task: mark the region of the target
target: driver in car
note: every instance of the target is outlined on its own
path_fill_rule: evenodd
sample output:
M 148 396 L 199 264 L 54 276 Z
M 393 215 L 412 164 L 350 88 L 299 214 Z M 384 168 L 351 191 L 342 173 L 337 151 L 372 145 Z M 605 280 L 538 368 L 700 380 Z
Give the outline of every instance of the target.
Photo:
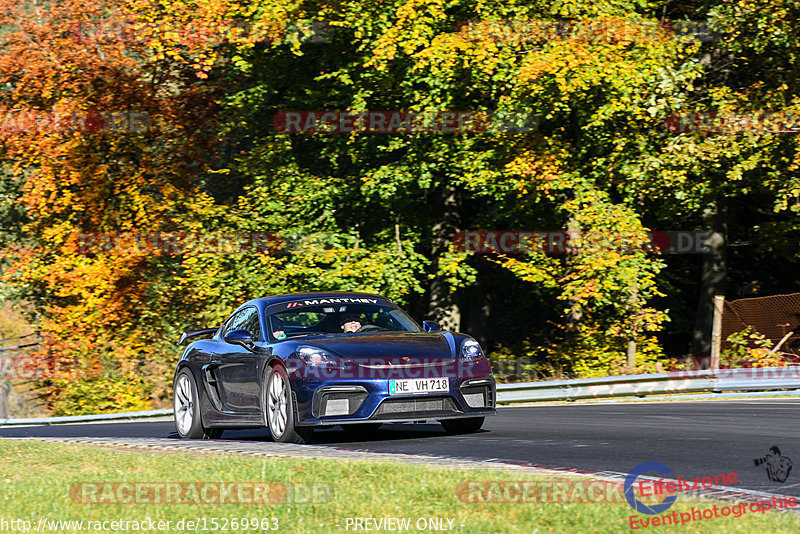
M 276 316 L 271 317 L 272 325 L 274 330 L 273 335 L 277 340 L 281 340 L 286 339 L 287 336 L 284 331 L 282 321 Z
M 352 333 L 360 331 L 362 327 L 359 316 L 355 314 L 350 313 L 342 316 L 340 320 L 340 326 L 344 333 Z

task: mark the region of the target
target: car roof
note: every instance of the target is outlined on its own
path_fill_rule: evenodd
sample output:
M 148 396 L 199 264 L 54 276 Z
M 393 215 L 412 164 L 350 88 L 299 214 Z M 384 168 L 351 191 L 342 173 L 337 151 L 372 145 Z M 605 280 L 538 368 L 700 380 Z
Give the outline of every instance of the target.
M 289 302 L 300 299 L 307 298 L 339 298 L 343 297 L 364 298 L 377 298 L 387 301 L 390 299 L 377 294 L 362 292 L 343 292 L 329 291 L 327 292 L 318 292 L 290 293 L 254 299 L 251 300 L 239 307 L 240 308 L 250 305 L 254 305 L 258 308 L 263 311 L 266 307 L 284 302 Z

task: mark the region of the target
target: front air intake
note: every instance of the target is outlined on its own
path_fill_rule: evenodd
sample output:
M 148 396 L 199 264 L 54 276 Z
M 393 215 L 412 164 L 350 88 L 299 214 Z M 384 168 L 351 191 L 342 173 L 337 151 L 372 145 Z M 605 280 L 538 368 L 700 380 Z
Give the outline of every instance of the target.
M 379 406 L 372 418 L 373 419 L 384 419 L 408 417 L 413 419 L 422 416 L 433 418 L 436 416 L 450 415 L 463 413 L 457 407 L 452 398 L 448 397 L 426 397 L 424 398 L 415 398 L 387 399 Z
M 366 399 L 368 395 L 367 390 L 361 386 L 332 386 L 321 388 L 315 392 L 312 411 L 316 417 L 324 417 L 347 416 L 354 414 L 360 407 Z
M 485 379 L 466 381 L 461 385 L 460 390 L 462 396 L 467 404 L 471 408 L 492 408 L 494 405 L 494 384 L 491 380 Z

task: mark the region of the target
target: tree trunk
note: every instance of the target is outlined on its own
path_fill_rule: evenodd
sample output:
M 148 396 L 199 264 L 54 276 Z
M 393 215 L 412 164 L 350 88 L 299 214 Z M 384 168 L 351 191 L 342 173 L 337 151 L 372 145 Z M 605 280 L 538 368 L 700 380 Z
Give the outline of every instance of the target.
M 583 310 L 579 307 L 574 307 L 575 301 L 570 299 L 569 304 L 570 311 L 565 315 L 565 339 L 570 343 L 574 342 L 580 328 L 583 317 Z M 581 229 L 580 222 L 571 214 L 566 226 L 566 231 L 571 235 L 574 233 L 580 233 Z M 568 260 L 566 265 L 570 265 L 569 258 L 576 253 L 568 251 L 565 256 Z
M 459 199 L 455 186 L 449 183 L 433 192 L 434 214 L 436 222 L 433 227 L 433 234 L 431 250 L 431 259 L 433 260 L 434 274 L 429 291 L 429 318 L 436 321 L 446 330 L 458 331 L 460 329 L 461 313 L 452 289 L 441 272 L 438 263 L 441 256 L 447 249 L 459 227 Z
M 0 384 L 0 419 L 7 419 L 9 416 L 9 402 L 10 386 L 7 381 L 3 380 Z
M 702 367 L 707 367 L 708 359 L 710 355 L 714 308 L 713 299 L 715 295 L 723 295 L 726 275 L 726 262 L 725 258 L 727 229 L 725 208 L 717 202 L 708 206 L 704 214 L 706 227 L 711 229 L 711 234 L 705 243 L 706 249 L 703 255 L 703 261 L 697 313 L 693 335 L 691 355 L 696 359 L 700 359 Z
M 631 372 L 635 371 L 636 361 L 636 341 L 632 339 L 627 342 L 626 357 L 626 365 Z
M 0 377 L 0 419 L 7 419 L 9 416 L 9 404 L 10 384 L 4 377 Z M 0 336 L 0 349 L 5 349 L 5 336 Z M 5 358 L 7 353 L 3 351 L 0 351 L 0 357 Z
M 492 291 L 488 279 L 489 275 L 486 269 L 482 269 L 480 264 L 478 267 L 477 282 L 474 286 L 465 289 L 463 296 L 461 327 L 465 333 L 469 333 L 473 337 L 485 348 L 491 344 L 497 337 L 496 332 L 491 331 L 488 327 L 490 320 L 492 301 Z M 494 334 L 491 339 L 490 334 Z

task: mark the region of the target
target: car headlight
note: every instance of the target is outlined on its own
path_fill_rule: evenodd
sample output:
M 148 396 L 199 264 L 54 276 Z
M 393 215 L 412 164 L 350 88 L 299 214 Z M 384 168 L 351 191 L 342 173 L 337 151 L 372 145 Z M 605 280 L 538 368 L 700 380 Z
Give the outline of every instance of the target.
M 328 368 L 337 368 L 341 366 L 341 360 L 337 357 L 321 349 L 315 347 L 306 346 L 298 348 L 297 352 L 298 356 L 304 364 L 311 367 Z
M 461 359 L 464 361 L 476 361 L 481 359 L 485 357 L 483 352 L 478 342 L 474 340 L 465 340 L 462 346 L 461 355 Z

